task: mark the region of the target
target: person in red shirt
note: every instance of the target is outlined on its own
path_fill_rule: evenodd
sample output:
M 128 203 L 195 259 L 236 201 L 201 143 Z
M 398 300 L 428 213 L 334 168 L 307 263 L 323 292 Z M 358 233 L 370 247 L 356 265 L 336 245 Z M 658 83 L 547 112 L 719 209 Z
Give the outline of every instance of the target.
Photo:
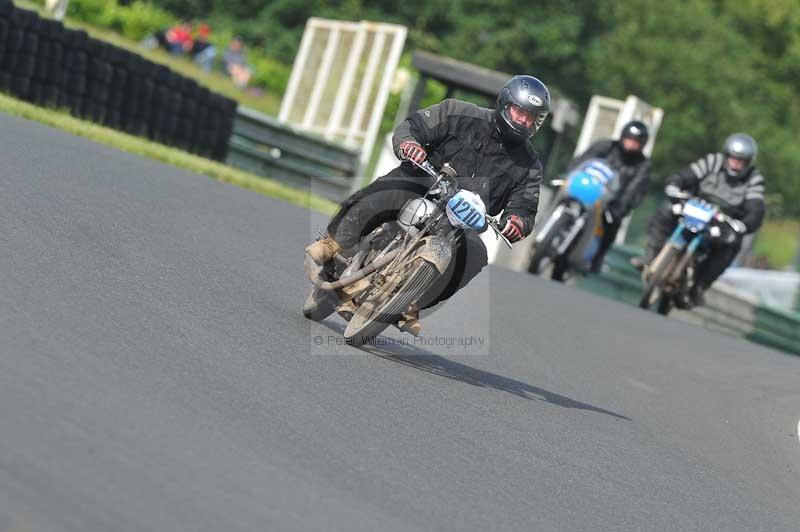
M 181 22 L 181 23 L 167 30 L 165 35 L 169 53 L 180 55 L 190 51 L 192 47 L 192 33 L 190 24 L 187 22 Z

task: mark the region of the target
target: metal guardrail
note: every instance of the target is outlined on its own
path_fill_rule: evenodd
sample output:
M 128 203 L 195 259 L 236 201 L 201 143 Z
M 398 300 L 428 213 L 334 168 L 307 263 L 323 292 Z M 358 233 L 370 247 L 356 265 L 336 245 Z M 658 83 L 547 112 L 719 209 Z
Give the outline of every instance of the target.
M 688 311 L 674 310 L 669 317 L 682 321 L 696 324 L 715 331 L 739 337 L 786 352 L 800 355 L 800 314 L 790 312 L 761 305 L 753 298 L 722 284 L 716 284 L 706 294 L 706 306 Z M 642 291 L 640 275 L 628 262 L 631 257 L 638 254 L 638 250 L 624 246 L 613 248 L 607 255 L 606 263 L 609 269 L 601 274 L 583 277 L 578 282 L 579 286 L 591 292 L 637 306 Z
M 321 139 L 298 130 L 271 117 L 240 105 L 235 116 L 226 163 L 264 177 L 271 178 L 335 201 L 341 201 L 354 189 L 355 179 L 359 169 L 359 152 Z
M 784 351 L 800 355 L 800 314 L 789 312 L 780 309 L 759 306 L 755 307 L 755 330 L 746 337 L 752 341 Z

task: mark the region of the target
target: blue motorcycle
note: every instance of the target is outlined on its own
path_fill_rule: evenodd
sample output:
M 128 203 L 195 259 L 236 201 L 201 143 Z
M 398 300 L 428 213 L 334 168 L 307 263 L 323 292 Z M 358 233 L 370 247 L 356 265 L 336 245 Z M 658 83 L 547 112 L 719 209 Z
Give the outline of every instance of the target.
M 666 243 L 650 264 L 646 266 L 642 273 L 643 291 L 639 306 L 645 310 L 656 304 L 658 314 L 667 315 L 674 307 L 687 308 L 688 295 L 694 282 L 696 266 L 707 257 L 711 240 L 721 236 L 720 224 L 728 223 L 733 220 L 720 211 L 718 207 L 702 199 L 683 193 L 671 196 L 679 202 L 673 204 L 673 213 L 679 217 L 677 226 Z
M 568 174 L 565 179 L 552 180 L 552 184 L 561 187 L 554 201 L 555 207 L 544 224 L 536 233 L 534 239 L 534 251 L 529 268 L 530 273 L 539 274 L 546 273 L 550 268 L 550 275 L 553 280 L 562 281 L 568 271 L 588 272 L 593 258 L 598 251 L 603 237 L 604 224 L 602 223 L 606 205 L 619 189 L 618 173 L 600 159 L 592 159 L 585 162 Z

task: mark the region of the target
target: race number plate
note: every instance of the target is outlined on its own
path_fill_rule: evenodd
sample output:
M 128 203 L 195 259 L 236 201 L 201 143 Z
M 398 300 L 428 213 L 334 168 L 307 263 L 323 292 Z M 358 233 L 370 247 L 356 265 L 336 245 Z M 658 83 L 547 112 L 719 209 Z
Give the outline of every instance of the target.
M 448 202 L 446 210 L 448 218 L 453 226 L 465 229 L 470 229 L 478 231 L 483 231 L 486 227 L 486 216 L 485 205 L 478 195 L 469 191 L 461 190 L 452 197 Z
M 713 218 L 714 210 L 693 202 L 687 202 L 683 209 L 683 215 L 697 220 L 702 222 L 707 223 Z

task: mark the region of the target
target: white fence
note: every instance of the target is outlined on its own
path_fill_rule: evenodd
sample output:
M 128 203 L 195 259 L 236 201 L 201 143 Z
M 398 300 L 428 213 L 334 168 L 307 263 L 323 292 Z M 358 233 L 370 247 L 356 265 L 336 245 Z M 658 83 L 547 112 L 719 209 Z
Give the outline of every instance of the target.
M 337 21 L 312 17 L 307 22 L 278 117 L 281 122 L 289 123 L 305 131 L 321 135 L 328 140 L 342 142 L 345 146 L 360 150 L 362 170 L 366 166 L 373 148 L 385 108 L 391 83 L 405 43 L 408 28 L 393 24 Z

